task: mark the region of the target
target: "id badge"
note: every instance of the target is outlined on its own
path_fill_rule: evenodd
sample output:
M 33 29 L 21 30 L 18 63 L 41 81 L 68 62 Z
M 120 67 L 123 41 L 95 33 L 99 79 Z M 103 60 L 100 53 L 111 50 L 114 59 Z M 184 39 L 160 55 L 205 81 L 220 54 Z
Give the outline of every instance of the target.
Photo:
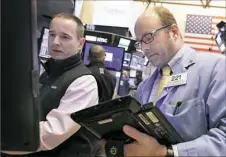
M 183 73 L 181 73 L 179 74 L 173 75 L 169 77 L 168 78 L 164 87 L 169 87 L 183 85 L 187 83 L 187 72 Z

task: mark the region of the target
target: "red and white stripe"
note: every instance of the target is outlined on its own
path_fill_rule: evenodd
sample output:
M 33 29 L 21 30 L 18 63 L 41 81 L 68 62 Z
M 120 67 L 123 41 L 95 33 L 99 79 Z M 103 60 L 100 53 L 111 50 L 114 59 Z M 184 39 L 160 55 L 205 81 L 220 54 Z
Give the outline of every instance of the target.
M 196 50 L 200 52 L 209 52 L 220 53 L 220 49 L 219 48 L 216 44 L 215 40 L 215 36 L 218 31 L 218 28 L 215 26 L 221 21 L 226 21 L 226 17 L 220 16 L 213 16 L 212 23 L 212 34 L 210 35 L 201 34 L 187 33 L 185 32 L 184 40 L 185 44 L 190 46 Z

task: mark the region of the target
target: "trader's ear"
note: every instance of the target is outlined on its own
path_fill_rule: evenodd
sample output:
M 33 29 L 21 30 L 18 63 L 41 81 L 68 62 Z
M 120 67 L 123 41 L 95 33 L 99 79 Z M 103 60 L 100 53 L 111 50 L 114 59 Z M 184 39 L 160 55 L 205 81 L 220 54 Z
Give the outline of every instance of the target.
M 178 39 L 179 36 L 180 38 L 180 32 L 178 27 L 177 24 L 172 24 L 170 30 L 170 35 L 174 38 L 172 39 L 176 39 L 174 40 Z
M 83 47 L 84 46 L 85 40 L 85 38 L 80 38 L 79 40 L 79 44 L 78 48 L 81 52 Z

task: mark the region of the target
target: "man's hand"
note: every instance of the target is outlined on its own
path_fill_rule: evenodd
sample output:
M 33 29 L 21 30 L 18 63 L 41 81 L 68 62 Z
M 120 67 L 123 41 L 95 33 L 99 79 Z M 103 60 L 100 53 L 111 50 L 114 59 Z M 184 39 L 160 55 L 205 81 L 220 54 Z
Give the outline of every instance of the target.
M 158 157 L 162 156 L 166 156 L 167 150 L 166 146 L 162 145 L 160 145 L 156 139 L 148 135 L 141 132 L 140 132 L 134 128 L 127 125 L 123 127 L 123 130 L 126 135 L 132 138 L 137 141 L 130 144 L 124 145 L 124 156 L 158 156 Z

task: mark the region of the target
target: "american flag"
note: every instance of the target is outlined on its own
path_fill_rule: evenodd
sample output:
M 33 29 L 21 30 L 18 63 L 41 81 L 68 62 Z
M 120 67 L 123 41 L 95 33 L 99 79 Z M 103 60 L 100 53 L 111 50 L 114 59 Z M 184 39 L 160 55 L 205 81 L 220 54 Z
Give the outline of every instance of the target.
M 193 15 L 187 15 L 186 20 L 185 36 L 184 37 L 185 44 L 189 45 L 196 50 L 200 52 L 209 52 L 220 53 L 220 50 L 216 44 L 215 39 L 215 35 L 217 34 L 218 30 L 217 26 L 215 25 L 222 21 L 225 21 L 226 19 L 225 17 L 221 16 L 213 16 Z

